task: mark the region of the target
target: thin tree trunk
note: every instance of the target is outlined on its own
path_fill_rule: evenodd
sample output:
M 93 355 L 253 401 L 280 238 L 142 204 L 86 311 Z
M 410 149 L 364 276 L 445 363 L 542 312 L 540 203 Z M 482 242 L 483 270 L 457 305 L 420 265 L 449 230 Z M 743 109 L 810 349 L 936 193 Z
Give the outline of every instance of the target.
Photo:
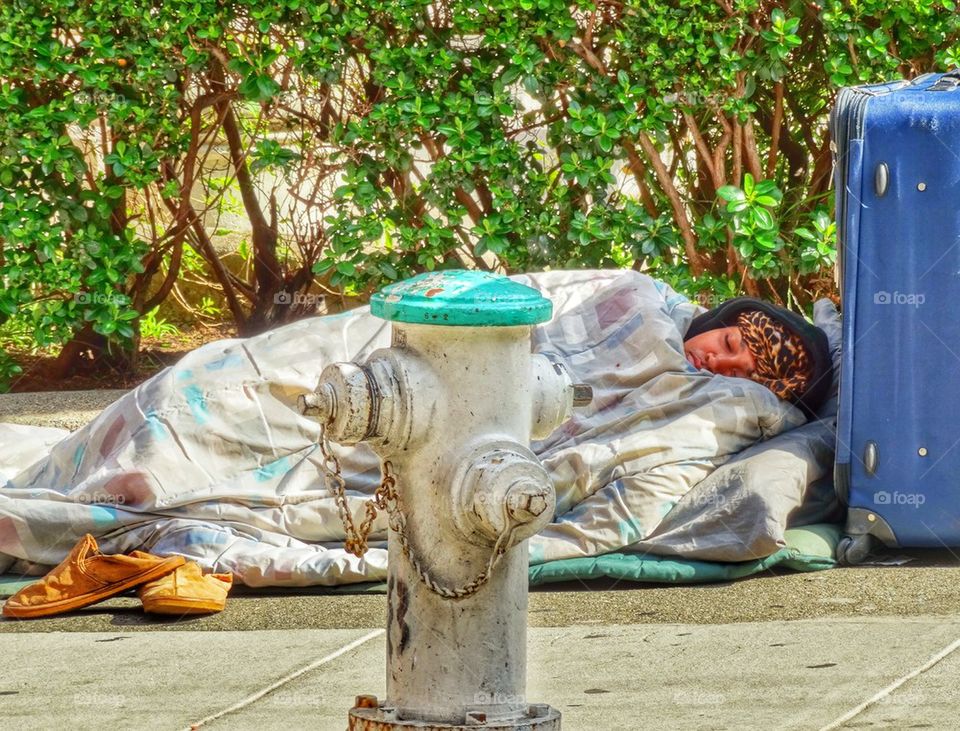
M 767 178 L 773 178 L 775 172 L 777 159 L 781 128 L 783 121 L 783 84 L 781 80 L 775 83 L 775 101 L 773 117 L 771 124 L 771 142 L 767 160 L 766 175 Z
M 684 242 L 684 247 L 692 274 L 698 277 L 704 270 L 704 266 L 700 255 L 696 248 L 697 240 L 678 191 L 664 164 L 652 142 L 646 134 L 642 132 L 638 134 L 637 139 L 657 178 L 658 182 L 670 201 L 674 217 Z M 628 140 L 623 143 L 625 147 L 633 147 L 632 143 Z
M 266 328 L 272 322 L 273 298 L 283 287 L 283 271 L 276 254 L 278 235 L 275 222 L 268 221 L 257 199 L 254 182 L 250 173 L 238 123 L 229 97 L 224 97 L 217 105 L 222 117 L 222 127 L 226 137 L 231 161 L 241 195 L 241 199 L 251 227 L 251 241 L 253 248 L 253 264 L 257 293 L 250 316 L 245 325 L 255 331 Z M 225 92 L 224 68 L 218 60 L 211 63 L 211 80 L 217 92 Z

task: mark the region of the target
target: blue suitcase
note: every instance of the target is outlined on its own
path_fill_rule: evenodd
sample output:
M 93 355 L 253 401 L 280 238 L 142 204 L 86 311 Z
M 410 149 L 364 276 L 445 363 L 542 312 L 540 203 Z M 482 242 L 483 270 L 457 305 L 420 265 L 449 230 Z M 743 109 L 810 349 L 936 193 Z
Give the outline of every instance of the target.
M 843 317 L 843 348 L 835 480 L 839 496 L 848 506 L 847 535 L 838 549 L 841 562 L 861 562 L 878 540 L 888 546 L 923 547 L 960 546 L 960 70 L 945 74 L 928 74 L 913 80 L 842 89 L 830 117 L 835 169 L 840 281 Z

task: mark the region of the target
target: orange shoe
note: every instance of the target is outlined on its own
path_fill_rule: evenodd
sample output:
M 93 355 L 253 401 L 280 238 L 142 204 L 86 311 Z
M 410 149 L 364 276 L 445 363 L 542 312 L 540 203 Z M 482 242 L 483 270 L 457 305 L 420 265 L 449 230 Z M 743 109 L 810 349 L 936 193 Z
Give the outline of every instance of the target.
M 137 591 L 146 612 L 157 614 L 178 615 L 207 614 L 224 610 L 227 595 L 232 585 L 232 574 L 203 574 L 199 565 L 193 562 L 188 562 L 170 573 L 143 585 Z M 139 554 L 134 550 L 133 555 Z
M 182 555 L 162 558 L 141 552 L 136 556 L 102 555 L 93 536 L 87 533 L 61 563 L 40 580 L 23 588 L 7 600 L 3 607 L 3 616 L 17 618 L 34 618 L 48 616 L 81 608 L 90 605 L 173 571 L 184 563 Z

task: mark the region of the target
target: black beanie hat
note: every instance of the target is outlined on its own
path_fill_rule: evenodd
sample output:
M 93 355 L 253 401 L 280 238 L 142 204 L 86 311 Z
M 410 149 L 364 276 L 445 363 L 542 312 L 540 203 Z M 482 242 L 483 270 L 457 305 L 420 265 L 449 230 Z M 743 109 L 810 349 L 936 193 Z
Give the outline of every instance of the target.
M 833 370 L 828 341 L 825 333 L 798 314 L 764 301 L 748 297 L 738 297 L 730 300 L 694 318 L 684 337 L 684 341 L 708 331 L 726 327 L 737 326 L 737 318 L 743 311 L 758 310 L 768 315 L 801 340 L 808 351 L 813 364 L 813 373 L 810 385 L 803 395 L 791 400 L 810 418 L 815 418 L 817 412 L 829 395 L 833 379 Z

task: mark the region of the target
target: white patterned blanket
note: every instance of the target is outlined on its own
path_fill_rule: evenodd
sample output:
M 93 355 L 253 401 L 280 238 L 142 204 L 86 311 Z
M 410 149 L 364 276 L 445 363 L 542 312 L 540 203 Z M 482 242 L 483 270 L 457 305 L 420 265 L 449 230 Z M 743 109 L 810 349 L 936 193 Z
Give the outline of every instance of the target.
M 317 424 L 296 411 L 297 396 L 313 389 L 325 364 L 363 357 L 389 343 L 389 325 L 362 308 L 346 314 L 303 320 L 256 337 L 205 344 L 114 403 L 89 424 L 73 433 L 0 425 L 0 572 L 42 573 L 61 560 L 83 533 L 94 533 L 106 553 L 140 548 L 162 554 L 180 553 L 215 571 L 231 571 L 247 586 L 297 586 L 356 582 L 384 578 L 387 553 L 380 543 L 361 560 L 342 550 L 343 530 L 334 502 L 321 479 Z M 558 494 L 557 513 L 552 523 L 529 543 L 532 562 L 598 554 L 626 547 L 649 535 L 682 496 L 729 458 L 750 445 L 804 423 L 802 414 L 756 383 L 696 371 L 683 357 L 682 336 L 698 308 L 664 284 L 632 271 L 570 271 L 514 277 L 541 290 L 554 304 L 554 319 L 534 329 L 533 349 L 563 362 L 577 379 L 593 385 L 595 401 L 547 439 L 532 445 L 554 479 Z M 364 446 L 337 450 L 344 463 L 352 511 L 359 517 L 379 478 L 378 461 Z M 385 523 L 377 522 L 377 537 L 384 539 Z

